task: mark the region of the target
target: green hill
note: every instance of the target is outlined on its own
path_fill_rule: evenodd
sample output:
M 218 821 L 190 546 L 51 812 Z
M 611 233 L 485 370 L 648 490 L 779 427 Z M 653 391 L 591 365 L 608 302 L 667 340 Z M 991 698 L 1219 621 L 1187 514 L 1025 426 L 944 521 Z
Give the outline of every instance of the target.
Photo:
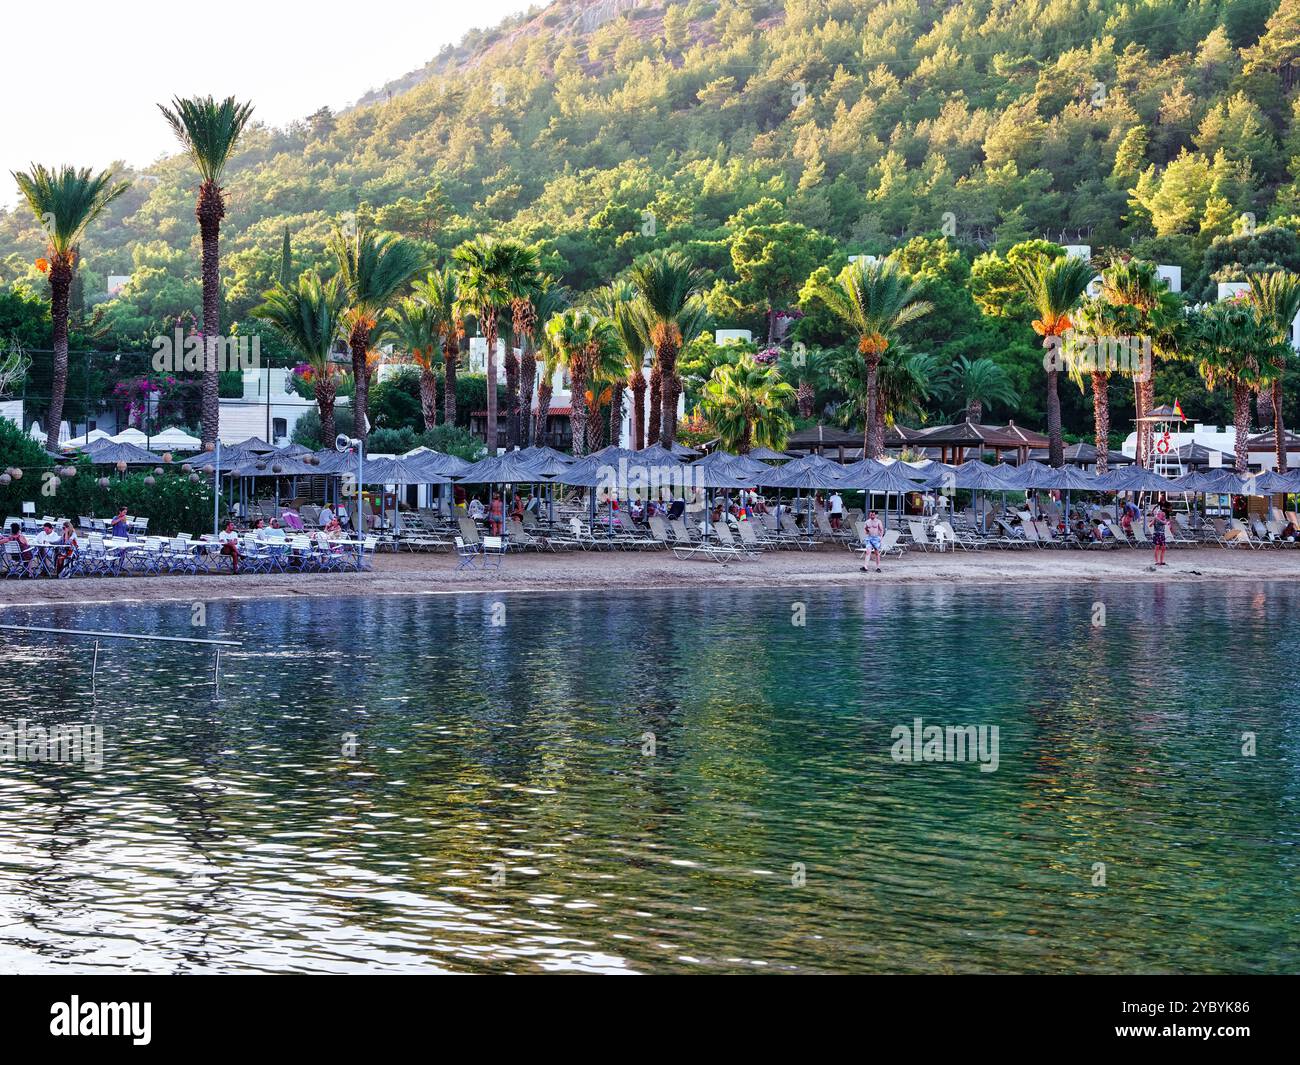
M 298 268 L 316 261 L 331 223 L 342 211 L 369 213 L 382 226 L 425 241 L 438 256 L 473 234 L 496 230 L 541 245 L 548 267 L 580 292 L 608 280 L 648 248 L 681 246 L 718 277 L 714 303 L 735 323 L 759 327 L 761 303 L 741 282 L 733 253 L 738 231 L 753 222 L 797 224 L 802 251 L 882 252 L 921 234 L 949 238 L 928 264 L 959 287 L 979 254 L 1031 237 L 1131 250 L 1184 268 L 1184 287 L 1199 298 L 1252 262 L 1275 261 L 1297 268 L 1295 174 L 1300 166 L 1300 0 L 817 0 L 560 1 L 462 41 L 342 114 L 320 111 L 284 129 L 259 128 L 245 138 L 226 178 L 228 213 L 222 233 L 227 320 L 242 320 L 278 269 L 282 231 L 290 229 Z M 193 171 L 178 156 L 142 172 L 82 247 L 85 300 L 100 346 L 136 344 L 199 305 Z M 0 285 L 44 287 L 32 264 L 43 244 L 28 213 L 0 212 Z M 969 297 L 931 342 L 948 357 L 1007 341 L 971 318 Z M 105 300 L 105 278 L 116 273 L 133 278 L 119 299 Z M 793 304 L 798 284 L 773 294 Z

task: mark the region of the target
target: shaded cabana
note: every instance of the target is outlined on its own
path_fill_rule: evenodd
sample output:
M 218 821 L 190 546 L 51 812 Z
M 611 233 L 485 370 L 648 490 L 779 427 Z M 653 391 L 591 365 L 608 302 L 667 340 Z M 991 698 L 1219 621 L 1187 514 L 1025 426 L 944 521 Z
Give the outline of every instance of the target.
M 86 445 L 82 450 L 94 465 L 116 465 L 123 462 L 127 465 L 157 465 L 163 462 L 162 456 L 149 451 L 130 443 L 101 439 Z
M 959 465 L 966 459 L 968 451 L 974 451 L 978 458 L 990 450 L 1000 459 L 1004 452 L 1013 452 L 1022 461 L 1028 457 L 1029 445 L 1019 436 L 968 419 L 960 423 L 935 427 L 924 431 L 914 442 L 926 448 L 939 448 L 941 461 L 952 461 Z
M 828 447 L 837 450 L 839 459 L 843 462 L 846 448 L 861 448 L 863 444 L 862 434 L 849 432 L 838 428 L 818 424 L 818 425 L 797 431 L 789 436 L 786 442 L 786 450 L 823 454 Z

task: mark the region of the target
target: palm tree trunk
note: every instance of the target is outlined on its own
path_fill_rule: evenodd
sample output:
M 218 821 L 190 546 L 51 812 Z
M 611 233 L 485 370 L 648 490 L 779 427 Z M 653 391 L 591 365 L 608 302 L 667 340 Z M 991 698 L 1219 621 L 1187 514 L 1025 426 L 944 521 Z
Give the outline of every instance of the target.
M 547 430 L 553 387 L 551 380 L 544 378 L 539 385 L 538 409 L 536 423 L 535 437 L 539 446 L 550 446 L 550 435 Z
M 878 444 L 875 432 L 879 402 L 878 370 L 880 361 L 879 355 L 866 357 L 867 376 L 866 381 L 866 399 L 864 453 L 864 458 L 877 458 L 883 448 L 883 434 Z
M 519 399 L 521 411 L 520 420 L 520 444 L 526 448 L 533 444 L 532 420 L 532 402 L 537 370 L 537 361 L 534 353 L 530 349 L 532 345 L 526 345 L 521 366 L 519 393 Z
M 349 334 L 349 346 L 351 357 L 354 382 L 353 410 L 354 414 L 354 430 L 356 437 L 364 443 L 368 436 L 368 390 L 369 378 L 366 360 L 369 344 L 370 328 L 367 319 L 359 319 L 353 324 Z
M 1097 453 L 1096 469 L 1097 475 L 1106 474 L 1108 467 L 1107 459 L 1109 447 L 1110 415 L 1108 401 L 1108 373 L 1101 371 L 1093 371 L 1091 375 L 1094 409 L 1095 433 L 1095 445 Z
M 68 257 L 54 256 L 49 267 L 49 280 L 51 292 L 51 314 L 53 330 L 53 369 L 50 401 L 46 426 L 46 451 L 58 453 L 60 429 L 67 385 L 69 365 L 68 343 L 69 301 L 74 266 Z
M 604 423 L 600 416 L 600 407 L 597 399 L 594 409 L 588 411 L 586 421 L 586 440 L 588 453 L 593 453 L 600 450 L 604 445 Z
M 662 401 L 661 408 L 662 425 L 659 442 L 664 448 L 671 449 L 675 439 L 677 420 L 677 403 L 680 392 L 680 382 L 676 373 L 677 344 L 670 339 L 664 342 L 660 352 Z
M 643 373 L 639 369 L 630 379 L 630 385 L 632 393 L 631 427 L 632 445 L 633 450 L 642 450 L 645 446 L 645 407 L 646 381 Z
M 512 451 L 518 442 L 519 436 L 520 403 L 519 390 L 520 366 L 518 357 L 515 352 L 512 338 L 505 351 L 505 364 L 507 399 L 507 436 L 506 447 Z
M 202 249 L 203 332 L 205 342 L 205 356 L 201 384 L 201 441 L 206 446 L 215 443 L 219 433 L 219 398 L 216 347 L 220 341 L 219 233 L 221 220 L 224 216 L 224 204 L 220 189 L 213 182 L 204 182 L 200 188 L 195 214 L 199 223 Z
M 1284 437 L 1285 431 L 1283 421 L 1282 403 L 1283 399 L 1282 391 L 1283 387 L 1279 371 L 1279 376 L 1272 381 L 1271 388 L 1271 393 L 1275 439 L 1275 467 L 1279 473 L 1286 473 L 1288 466 L 1288 460 Z
M 610 445 L 621 445 L 621 436 L 624 390 L 622 383 L 616 382 L 611 389 L 611 396 L 607 437 Z
M 983 402 L 977 399 L 972 399 L 968 405 L 966 413 L 966 418 L 974 424 L 979 424 L 982 419 Z
M 1235 473 L 1239 476 L 1244 476 L 1248 473 L 1249 457 L 1248 439 L 1250 424 L 1250 412 L 1251 390 L 1246 384 L 1235 384 L 1233 389 L 1234 409 L 1234 423 L 1236 432 L 1235 451 Z
M 1139 422 L 1139 430 L 1140 452 L 1143 458 L 1143 465 L 1149 468 L 1152 462 L 1154 435 L 1154 426 L 1149 422 Z M 1140 401 L 1140 412 L 1139 416 L 1145 418 L 1154 407 L 1154 385 L 1153 374 L 1148 373 L 1145 379 L 1139 383 Z
M 336 435 L 335 409 L 336 399 L 336 386 L 331 376 L 323 375 L 317 377 L 314 392 L 319 414 L 321 429 L 321 446 L 332 449 Z
M 487 344 L 486 367 L 486 430 L 485 434 L 489 457 L 496 455 L 498 446 L 497 427 L 498 414 L 497 401 L 497 374 L 496 359 L 497 325 L 495 309 L 484 309 L 482 316 L 484 323 L 484 333 Z
M 445 371 L 444 392 L 444 422 L 449 426 L 455 426 L 457 417 L 456 392 L 456 378 L 458 366 L 459 343 L 454 340 L 444 345 L 444 367 Z
M 1049 464 L 1054 467 L 1060 467 L 1064 464 L 1063 449 L 1064 451 L 1060 400 L 1058 386 L 1059 370 L 1047 370 L 1046 413 L 1047 432 L 1049 439 Z
M 437 379 L 431 364 L 422 363 L 420 373 L 420 389 L 422 413 L 425 429 L 430 430 L 436 427 L 437 419 Z
M 571 415 L 572 449 L 575 456 L 586 455 L 587 408 L 585 394 L 586 383 L 581 374 L 574 375 L 571 367 L 570 375 L 572 388 Z
M 801 418 L 811 418 L 815 399 L 815 391 L 811 383 L 807 381 L 800 381 L 797 387 L 797 408 Z
M 648 444 L 652 446 L 659 441 L 661 429 L 662 389 L 662 372 L 657 352 L 652 367 L 649 384 Z

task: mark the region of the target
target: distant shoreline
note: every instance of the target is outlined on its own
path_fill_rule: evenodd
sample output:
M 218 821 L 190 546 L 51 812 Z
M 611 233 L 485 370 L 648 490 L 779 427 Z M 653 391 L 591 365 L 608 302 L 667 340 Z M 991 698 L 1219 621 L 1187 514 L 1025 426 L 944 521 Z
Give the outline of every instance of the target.
M 826 588 L 889 585 L 961 584 L 965 585 L 1080 584 L 1100 582 L 1183 583 L 1300 580 L 1300 549 L 1265 550 L 1206 548 L 1171 550 L 1169 567 L 1155 570 L 1150 550 L 1068 551 L 1042 550 L 920 553 L 885 560 L 881 573 L 861 573 L 859 558 L 840 547 L 764 554 L 755 562 L 715 563 L 677 560 L 667 552 L 578 552 L 509 555 L 500 577 L 456 573 L 456 557 L 443 554 L 380 555 L 373 570 L 365 573 L 167 576 L 15 581 L 0 582 L 0 608 L 81 605 L 133 605 L 160 603 L 406 595 L 558 593 L 585 591 L 639 592 L 678 588 Z

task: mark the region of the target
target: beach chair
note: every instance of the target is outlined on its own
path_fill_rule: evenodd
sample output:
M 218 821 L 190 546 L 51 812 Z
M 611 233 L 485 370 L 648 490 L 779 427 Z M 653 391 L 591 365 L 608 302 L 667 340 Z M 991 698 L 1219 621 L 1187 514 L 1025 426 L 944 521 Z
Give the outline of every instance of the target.
M 918 520 L 910 520 L 907 522 L 909 535 L 913 545 L 918 547 L 927 553 L 933 550 L 943 551 L 945 544 L 941 541 L 937 542 L 931 538 L 922 521 Z M 862 538 L 865 543 L 865 535 Z
M 804 550 L 817 546 L 817 541 L 812 536 L 802 532 L 796 525 L 792 516 L 788 511 L 782 511 L 779 522 L 779 529 L 792 545 Z
M 473 519 L 463 514 L 457 520 L 461 538 L 468 544 L 476 548 L 481 547 L 482 541 L 478 528 Z
M 942 529 L 947 538 L 956 546 L 966 550 L 981 550 L 988 546 L 986 542 L 967 529 L 958 533 L 948 521 L 940 521 L 935 524 L 936 529 Z
M 1253 538 L 1259 545 L 1276 548 L 1280 546 L 1282 542 L 1279 536 L 1268 528 L 1260 518 L 1254 518 L 1250 520 L 1249 529 Z
M 479 562 L 480 556 L 479 550 L 475 545 L 467 544 L 463 537 L 457 535 L 454 539 L 455 550 L 458 560 L 456 571 L 475 570 L 480 568 Z
M 3 576 L 7 578 L 25 579 L 34 576 L 34 574 L 30 561 L 24 559 L 22 550 L 19 544 L 11 542 L 5 544 L 3 558 L 4 569 Z
M 712 527 L 719 546 L 736 552 L 738 558 L 748 561 L 757 561 L 760 553 L 737 542 L 729 523 L 724 520 Z
M 904 556 L 906 549 L 899 530 L 895 529 L 886 529 L 881 539 L 880 553 L 882 558 L 891 555 Z M 851 550 L 862 558 L 864 565 L 870 554 L 871 548 L 865 543 L 865 532 L 861 542 L 850 546 Z M 865 522 L 858 521 L 854 523 L 856 528 L 865 525 Z
M 671 533 L 665 521 L 661 516 L 655 515 L 647 519 L 647 525 L 653 538 L 664 548 L 670 548 L 677 542 Z
M 501 572 L 505 556 L 509 546 L 507 541 L 501 536 L 488 535 L 483 538 L 481 553 L 481 565 L 483 570 L 497 573 Z
M 737 531 L 742 546 L 753 551 L 761 551 L 767 549 L 775 549 L 780 546 L 764 536 L 760 536 L 758 530 L 762 527 L 755 521 L 743 521 L 738 524 Z
M 818 535 L 824 540 L 830 542 L 845 542 L 851 540 L 851 533 L 849 529 L 843 526 L 838 532 L 832 527 L 828 515 L 823 511 L 814 511 L 814 522 Z

